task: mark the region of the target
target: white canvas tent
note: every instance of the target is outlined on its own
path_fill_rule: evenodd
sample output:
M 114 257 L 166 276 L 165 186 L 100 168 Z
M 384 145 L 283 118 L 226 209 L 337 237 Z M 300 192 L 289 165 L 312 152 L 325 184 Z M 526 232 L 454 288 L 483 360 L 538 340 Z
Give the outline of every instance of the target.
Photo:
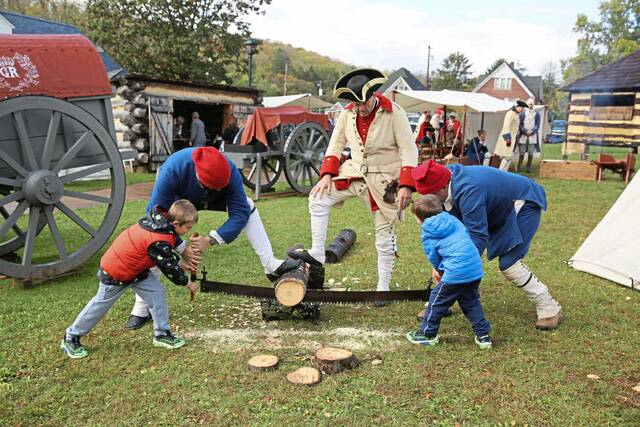
M 609 211 L 584 242 L 569 262 L 574 269 L 592 274 L 618 283 L 636 290 L 640 290 L 640 231 L 637 218 L 640 211 L 640 173 L 636 175 Z
M 454 108 L 459 112 L 467 112 L 467 119 L 465 123 L 462 117 L 458 117 L 464 126 L 465 139 L 470 139 L 476 135 L 478 130 L 482 128 L 487 131 L 486 144 L 489 151 L 493 151 L 503 124 L 505 112 L 512 107 L 513 103 L 499 99 L 483 93 L 464 92 L 445 89 L 441 91 L 397 91 L 395 100 L 406 112 L 422 112 L 426 110 L 433 111 L 444 106 L 448 108 Z M 533 108 L 541 114 L 541 129 L 540 136 L 541 142 L 548 131 L 546 105 L 537 105 Z
M 315 110 L 333 107 L 332 104 L 308 93 L 303 94 L 289 95 L 284 96 L 264 97 L 263 100 L 263 106 L 268 107 L 295 106 L 301 106 L 306 108 L 309 110 Z

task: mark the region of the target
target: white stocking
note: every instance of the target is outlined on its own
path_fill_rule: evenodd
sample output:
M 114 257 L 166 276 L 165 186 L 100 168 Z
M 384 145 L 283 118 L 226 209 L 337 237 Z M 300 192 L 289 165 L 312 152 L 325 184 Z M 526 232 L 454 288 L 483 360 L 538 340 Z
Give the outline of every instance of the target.
M 258 210 L 254 208 L 253 202 L 248 199 L 250 206 L 253 210 L 245 227 L 244 230 L 249 241 L 264 268 L 266 273 L 271 274 L 283 263 L 282 259 L 275 258 L 270 241 L 260 217 Z
M 506 278 L 523 291 L 528 298 L 536 307 L 537 315 L 538 319 L 542 319 L 552 317 L 556 315 L 560 312 L 561 308 L 560 304 L 552 298 L 548 289 L 524 263 L 520 260 L 502 272 Z

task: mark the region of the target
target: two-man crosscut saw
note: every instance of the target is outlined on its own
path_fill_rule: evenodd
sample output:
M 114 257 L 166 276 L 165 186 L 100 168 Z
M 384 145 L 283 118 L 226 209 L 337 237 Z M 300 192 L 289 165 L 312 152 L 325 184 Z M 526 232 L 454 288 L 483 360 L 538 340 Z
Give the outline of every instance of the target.
M 310 302 L 324 304 L 344 304 L 402 301 L 428 301 L 431 288 L 430 283 L 427 288 L 415 290 L 381 291 L 340 291 L 307 289 L 304 298 L 301 302 Z M 209 292 L 262 299 L 269 299 L 276 300 L 274 288 L 258 286 L 236 284 L 207 280 L 206 271 L 203 271 L 203 276 L 200 282 L 200 286 L 201 292 Z

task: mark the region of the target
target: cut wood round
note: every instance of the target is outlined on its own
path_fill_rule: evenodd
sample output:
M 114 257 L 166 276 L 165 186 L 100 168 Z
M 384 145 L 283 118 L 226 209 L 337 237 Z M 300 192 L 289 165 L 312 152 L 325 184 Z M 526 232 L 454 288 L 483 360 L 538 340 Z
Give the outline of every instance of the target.
M 145 89 L 146 88 L 146 84 L 142 82 L 134 82 L 131 84 L 131 88 L 135 91 L 140 91 Z
M 138 135 L 130 129 L 127 129 L 123 131 L 123 140 L 130 141 L 134 140 L 139 137 L 138 136 Z
M 134 91 L 128 86 L 127 85 L 123 85 L 123 86 L 118 87 L 116 91 L 116 94 L 122 98 L 129 100 L 131 100 L 134 95 Z
M 294 384 L 309 385 L 313 385 L 319 383 L 321 379 L 321 372 L 315 368 L 309 367 L 302 367 L 286 375 L 286 377 L 289 382 Z
M 254 372 L 263 372 L 275 370 L 278 366 L 279 362 L 279 358 L 274 355 L 263 354 L 252 357 L 247 363 L 248 369 Z
M 136 107 L 132 112 L 133 117 L 137 118 L 138 119 L 142 119 L 147 117 L 148 109 L 144 107 Z
M 149 154 L 147 153 L 139 153 L 136 157 L 136 161 L 140 164 L 145 164 L 149 163 Z
M 140 94 L 139 94 L 135 96 L 132 101 L 135 105 L 139 106 L 143 106 L 147 105 L 148 100 L 144 95 Z
M 145 138 L 138 138 L 133 141 L 132 141 L 131 145 L 137 150 L 142 152 L 146 152 L 149 151 L 149 140 Z
M 354 368 L 358 366 L 360 362 L 353 354 L 351 351 L 345 349 L 330 347 L 324 347 L 316 351 L 315 355 L 311 362 L 312 366 L 327 374 L 333 374 L 341 372 L 344 370 Z
M 131 127 L 137 123 L 139 123 L 138 122 L 135 117 L 133 117 L 131 113 L 125 112 L 126 113 L 120 115 L 119 119 L 120 123 L 129 127 Z
M 133 111 L 136 107 L 136 105 L 131 102 L 126 102 L 123 108 L 124 108 L 125 111 L 129 112 Z
M 132 126 L 131 129 L 133 132 L 139 135 L 148 133 L 148 125 L 144 123 L 137 123 Z
M 310 269 L 308 264 L 302 263 L 299 267 L 282 275 L 280 279 L 277 282 L 275 288 L 275 296 L 278 302 L 287 307 L 292 307 L 302 302 L 306 293 L 307 283 L 309 279 Z

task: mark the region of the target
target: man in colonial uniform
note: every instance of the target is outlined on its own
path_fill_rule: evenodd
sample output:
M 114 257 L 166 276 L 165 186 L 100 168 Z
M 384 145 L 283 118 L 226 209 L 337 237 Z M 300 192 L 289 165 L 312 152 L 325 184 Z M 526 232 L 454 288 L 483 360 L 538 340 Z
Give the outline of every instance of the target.
M 308 252 L 304 249 L 295 251 L 289 254 L 315 265 L 323 265 L 325 261 L 325 245 L 330 208 L 335 205 L 340 205 L 349 198 L 359 197 L 371 211 L 374 218 L 378 259 L 378 276 L 377 291 L 388 291 L 395 260 L 396 252 L 395 222 L 410 202 L 414 184 L 411 174 L 418 161 L 418 153 L 406 114 L 400 107 L 375 91 L 387 80 L 382 73 L 373 69 L 358 69 L 339 78 L 333 95 L 351 102 L 339 116 L 323 161 L 320 180 L 312 190 L 309 199 L 309 210 L 311 219 L 312 247 Z M 347 144 L 351 149 L 351 158 L 341 164 L 342 151 Z
M 546 194 L 544 188 L 529 178 L 483 166 L 468 167 L 457 164 L 450 165 L 446 167 L 429 160 L 416 168 L 413 173 L 416 189 L 421 194 L 434 194 L 443 202 L 444 208 L 463 222 L 480 254 L 487 250 L 488 260 L 499 257 L 499 267 L 504 276 L 517 287 L 521 289 L 535 306 L 538 319 L 534 327 L 546 330 L 557 328 L 562 319 L 561 306 L 551 295 L 548 289 L 523 262 L 540 223 L 541 212 L 547 208 Z M 439 281 L 438 273 L 434 270 L 433 275 Z
M 539 140 L 538 133 L 540 125 L 540 114 L 534 110 L 534 99 L 530 98 L 527 102 L 528 108 L 519 114 L 519 129 L 520 135 L 517 148 L 518 160 L 516 167 L 516 172 L 519 172 L 522 166 L 525 154 L 527 155 L 527 173 L 531 173 L 531 168 L 534 152 L 539 150 Z
M 502 129 L 499 135 L 493 154 L 501 157 L 500 170 L 508 171 L 512 160 L 515 145 L 517 142 L 517 138 L 520 122 L 519 114 L 527 107 L 526 103 L 520 100 L 517 100 L 513 107 L 505 114 L 505 116 Z

